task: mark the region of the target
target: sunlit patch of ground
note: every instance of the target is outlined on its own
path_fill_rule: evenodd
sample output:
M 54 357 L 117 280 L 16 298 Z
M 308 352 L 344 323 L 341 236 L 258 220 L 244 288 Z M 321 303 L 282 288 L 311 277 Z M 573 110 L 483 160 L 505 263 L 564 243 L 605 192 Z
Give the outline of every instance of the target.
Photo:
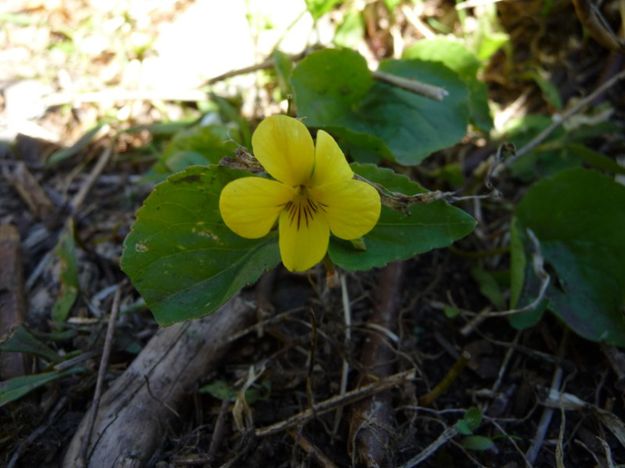
M 278 45 L 286 53 L 300 53 L 311 40 L 320 38 L 302 0 L 285 2 L 276 0 L 262 2 L 197 0 L 137 1 L 68 0 L 4 1 L 0 6 L 0 81 L 0 138 L 10 140 L 20 133 L 59 142 L 74 138 L 104 117 L 120 120 L 165 120 L 179 118 L 182 111 L 170 102 L 200 100 L 204 94 L 203 86 L 209 78 L 262 61 Z M 255 77 L 247 75 L 229 82 L 227 91 L 235 93 L 254 84 Z M 146 107 L 145 102 L 158 104 Z

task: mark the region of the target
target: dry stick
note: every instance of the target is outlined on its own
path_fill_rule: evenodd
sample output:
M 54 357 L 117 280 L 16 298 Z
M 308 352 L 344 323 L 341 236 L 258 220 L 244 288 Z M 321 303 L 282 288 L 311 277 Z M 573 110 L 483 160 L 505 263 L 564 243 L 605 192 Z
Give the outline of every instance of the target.
M 512 356 L 518 344 L 519 339 L 521 335 L 521 331 L 518 331 L 515 335 L 514 339 L 507 351 L 498 372 L 497 378 L 495 382 L 491 388 L 491 392 L 494 396 L 498 391 Z M 488 408 L 484 411 L 486 412 Z
M 158 90 L 154 91 L 138 90 L 118 88 L 109 88 L 99 91 L 76 93 L 72 93 L 62 92 L 50 94 L 43 99 L 46 108 L 54 107 L 68 104 L 77 105 L 87 103 L 92 103 L 99 104 L 111 102 L 145 101 L 151 102 L 156 101 L 169 101 L 194 102 L 206 100 L 208 94 L 204 91 L 199 89 L 180 90 L 174 89 Z
M 230 404 L 231 403 L 227 400 L 223 400 L 215 425 L 212 436 L 207 456 L 207 463 L 211 463 L 216 456 L 220 445 L 223 439 L 225 426 L 226 417 Z
M 344 315 L 345 329 L 344 345 L 345 351 L 346 356 L 350 347 L 351 339 L 351 328 L 352 324 L 351 319 L 351 307 L 346 278 L 346 274 L 341 274 L 340 279 L 342 298 L 342 303 Z M 349 363 L 346 357 L 343 357 L 340 389 L 340 395 L 344 395 L 347 390 L 349 367 Z M 336 437 L 343 412 L 343 407 L 339 407 L 336 413 L 332 433 L 332 441 Z
M 88 193 L 91 189 L 99 176 L 102 172 L 109 161 L 112 154 L 112 148 L 108 145 L 102 152 L 100 157 L 90 173 L 87 179 L 77 194 L 73 198 L 70 205 L 74 214 L 81 207 Z
M 390 430 L 393 424 L 392 402 L 390 392 L 385 392 L 368 399 L 355 406 L 352 413 L 349 430 L 349 443 L 352 460 L 356 459 L 368 466 L 385 466 L 389 464 L 388 455 L 388 445 L 390 438 Z M 391 335 L 397 326 L 401 282 L 404 268 L 402 262 L 395 262 L 390 264 L 381 271 L 377 293 L 377 306 L 367 324 L 377 329 L 388 330 Z M 364 345 L 360 360 L 364 371 L 360 377 L 359 384 L 370 382 L 374 379 L 380 379 L 392 373 L 395 354 L 394 349 L 386 339 L 387 333 L 377 333 L 371 334 Z
M 564 408 L 560 406 L 560 414 L 561 418 L 560 421 L 560 425 L 556 448 L 555 459 L 556 457 L 556 464 L 557 468 L 565 468 L 564 459 L 564 434 L 566 426 L 566 414 Z
M 15 165 L 15 168 L 8 178 L 9 183 L 14 187 L 20 197 L 26 204 L 33 215 L 37 218 L 43 221 L 48 225 L 50 224 L 50 217 L 54 215 L 55 208 L 47 194 L 33 175 L 28 169 L 25 163 L 20 162 Z
M 436 86 L 421 82 L 417 80 L 405 78 L 379 71 L 371 71 L 373 78 L 378 80 L 437 101 L 441 101 L 449 94 L 447 90 L 441 87 Z M 254 72 L 273 67 L 275 63 L 274 59 L 270 58 L 261 63 L 230 71 L 221 75 L 215 77 L 208 80 L 206 84 L 210 85 L 220 81 L 240 75 Z M 290 56 L 291 60 L 296 61 L 306 56 L 310 52 L 307 50 L 296 55 Z
M 268 426 L 257 429 L 255 432 L 256 437 L 262 437 L 272 435 L 305 423 L 317 416 L 320 416 L 341 406 L 348 405 L 367 397 L 397 386 L 416 378 L 416 369 L 409 370 L 394 374 L 382 380 L 353 390 L 348 392 L 344 395 L 338 395 L 318 403 L 311 407 L 287 419 Z
M 585 28 L 596 41 L 607 49 L 625 51 L 625 41 L 617 36 L 612 29 L 608 21 L 604 18 L 599 9 L 591 0 L 573 0 L 574 7 L 578 18 Z
M 442 101 L 449 94 L 447 90 L 440 87 L 427 84 L 413 79 L 409 79 L 379 71 L 371 71 L 373 77 L 379 81 L 392 85 L 437 101 Z
M 274 58 L 270 58 L 260 63 L 238 69 L 232 70 L 222 74 L 214 77 L 210 79 L 206 82 L 207 85 L 211 85 L 221 81 L 241 75 L 246 74 L 252 73 L 258 71 L 272 68 L 275 64 Z M 305 51 L 293 56 L 290 56 L 291 60 L 298 60 L 302 58 L 306 55 L 308 51 Z
M 107 329 L 103 351 L 98 372 L 92 407 L 85 437 L 82 449 L 82 457 L 79 461 L 79 466 L 85 466 L 88 459 L 88 451 L 92 436 L 93 430 L 102 395 L 103 384 L 108 365 L 113 339 L 116 321 L 119 309 L 119 304 L 121 293 L 121 287 L 118 287 L 115 294 Z
M 114 459 L 118 465 L 131 462 L 136 466 L 147 462 L 161 445 L 166 431 L 174 417 L 165 404 L 170 408 L 178 409 L 187 394 L 195 390 L 198 379 L 221 360 L 229 348 L 225 339 L 248 325 L 254 317 L 254 309 L 237 295 L 210 316 L 159 329 L 125 371 L 103 393 L 93 432 L 93 439 L 90 445 L 88 463 L 89 467 L 110 466 Z M 90 417 L 86 414 L 68 446 L 64 457 L 63 466 L 77 466 Z M 146 375 L 149 379 L 151 390 L 147 391 L 145 379 Z
M 542 446 L 555 409 L 550 407 L 545 407 L 543 412 L 532 443 L 526 453 L 526 457 L 530 465 L 534 465 L 539 452 Z M 549 395 L 555 394 L 559 392 L 562 383 L 563 373 L 561 365 L 558 364 L 553 374 L 551 386 L 549 391 Z M 560 344 L 558 355 L 561 360 L 563 357 L 567 341 L 567 333 L 565 330 L 565 333 Z
M 403 5 L 400 7 L 404 16 L 408 23 L 420 33 L 423 37 L 427 39 L 432 39 L 437 35 L 429 27 L 425 22 L 421 20 L 420 16 L 415 13 L 415 10 L 407 5 Z
M 338 466 L 328 458 L 322 451 L 300 432 L 298 432 L 291 428 L 288 432 L 298 445 L 307 453 L 315 459 L 322 467 L 327 468 L 335 468 Z
M 525 455 L 515 440 L 515 438 L 509 435 L 503 428 L 496 420 L 495 418 L 489 418 L 487 417 L 490 423 L 494 425 L 497 430 L 507 439 L 523 459 L 527 468 L 533 468 L 527 459 Z
M 421 452 L 399 467 L 402 468 L 411 468 L 420 464 L 431 456 L 441 447 L 458 434 L 458 430 L 454 426 L 446 428 L 439 437 Z
M 79 191 L 74 197 L 69 205 L 74 215 L 82 205 L 88 193 L 89 192 L 109 161 L 112 154 L 112 149 L 108 146 L 102 153 L 100 158 L 92 170 L 87 179 Z M 41 259 L 33 270 L 26 283 L 26 289 L 30 291 L 47 266 L 48 266 L 52 259 L 51 251 L 48 251 Z M 56 222 L 57 225 L 63 225 L 65 220 Z M 56 235 L 58 236 L 58 231 Z
M 620 80 L 625 78 L 625 69 L 605 82 L 589 95 L 581 99 L 574 105 L 562 114 L 559 119 L 555 121 L 529 142 L 516 152 L 514 156 L 506 160 L 503 165 L 493 172 L 496 176 L 503 168 L 508 167 L 517 160 L 530 152 L 539 145 L 566 121 L 581 110 L 590 104 L 604 92 L 614 85 Z
M 604 450 L 606 458 L 606 464 L 608 468 L 615 468 L 616 466 L 614 463 L 611 450 L 609 445 L 606 440 L 602 439 L 604 438 L 597 437 L 599 440 Z

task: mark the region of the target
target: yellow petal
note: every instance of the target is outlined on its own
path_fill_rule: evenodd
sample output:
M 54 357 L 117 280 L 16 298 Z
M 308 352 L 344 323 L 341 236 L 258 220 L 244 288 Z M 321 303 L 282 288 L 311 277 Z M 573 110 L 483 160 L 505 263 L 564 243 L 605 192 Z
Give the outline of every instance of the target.
M 282 261 L 286 268 L 291 271 L 304 271 L 312 267 L 321 261 L 328 250 L 329 238 L 329 228 L 326 219 L 319 211 L 304 221 L 303 216 L 285 210 L 280 214 L 279 225 L 279 244 Z
M 286 184 L 294 186 L 305 184 L 309 179 L 312 173 L 314 164 L 314 147 L 312 138 L 306 126 L 296 119 L 283 115 L 277 115 L 266 118 L 259 124 L 252 137 L 252 143 L 254 154 L 267 172 L 276 179 Z
M 353 178 L 353 173 L 343 153 L 337 143 L 329 134 L 320 129 L 317 134 L 315 152 L 315 166 L 310 185 L 319 185 L 349 180 Z
M 376 189 L 364 182 L 356 180 L 349 181 L 315 187 L 309 190 L 313 200 L 324 205 L 324 211 L 332 233 L 337 237 L 348 240 L 356 239 L 364 235 L 372 229 L 379 219 L 381 208 L 380 197 Z
M 293 188 L 279 182 L 258 177 L 243 177 L 230 182 L 223 188 L 220 196 L 219 205 L 221 215 L 226 225 L 237 234 L 246 238 L 260 238 L 267 234 L 274 224 L 280 212 L 284 207 L 296 194 Z

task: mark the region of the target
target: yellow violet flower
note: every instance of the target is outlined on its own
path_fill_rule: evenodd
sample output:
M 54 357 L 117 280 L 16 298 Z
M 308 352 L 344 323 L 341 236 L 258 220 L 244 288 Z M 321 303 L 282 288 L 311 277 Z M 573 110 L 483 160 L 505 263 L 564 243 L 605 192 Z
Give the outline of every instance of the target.
M 322 260 L 328 249 L 330 232 L 341 239 L 352 240 L 363 236 L 375 226 L 380 214 L 381 204 L 378 192 L 368 184 L 354 179 L 352 171 L 343 153 L 333 138 L 322 130 L 317 131 L 316 146 L 306 126 L 296 119 L 281 114 L 267 118 L 260 123 L 252 137 L 253 152 L 258 161 L 275 180 L 259 177 L 243 177 L 230 182 L 222 190 L 219 202 L 220 211 L 225 224 L 237 234 L 245 238 L 255 239 L 267 235 L 278 218 L 279 245 L 282 262 L 289 271 L 305 271 Z

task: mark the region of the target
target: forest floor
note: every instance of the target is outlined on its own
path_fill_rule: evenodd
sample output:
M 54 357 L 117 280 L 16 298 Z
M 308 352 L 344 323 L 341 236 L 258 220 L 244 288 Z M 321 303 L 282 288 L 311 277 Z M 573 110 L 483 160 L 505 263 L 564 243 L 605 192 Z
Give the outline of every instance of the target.
M 501 199 L 458 204 L 479 220 L 476 232 L 448 249 L 435 251 L 372 272 L 326 274 L 323 265 L 298 276 L 280 267 L 243 292 L 245 299 L 256 307 L 252 325 L 241 326 L 225 357 L 198 376 L 165 424 L 147 466 L 374 466 L 366 458 L 382 450 L 383 466 L 525 466 L 625 466 L 625 356 L 619 349 L 583 340 L 550 314 L 534 327 L 517 332 L 493 301 L 501 288 L 490 289 L 477 279 L 475 260 L 504 277 L 509 265 L 504 211 L 523 194 L 524 186 L 509 180 L 500 182 Z M 179 126 L 158 124 L 200 119 L 206 79 L 264 61 L 276 36 L 252 40 L 238 49 L 201 53 L 226 33 L 234 48 L 246 22 L 236 11 L 210 23 L 231 26 L 199 37 L 187 31 L 208 2 L 170 1 L 134 12 L 131 1 L 115 10 L 96 1 L 5 1 L 0 8 L 0 138 L 0 339 L 23 322 L 30 337 L 64 359 L 45 369 L 38 358 L 0 360 L 0 378 L 80 368 L 0 408 L 0 466 L 59 466 L 91 403 L 99 381 L 105 391 L 133 363 L 159 327 L 119 266 L 122 244 L 152 183 L 144 176 Z M 515 52 L 495 53 L 483 75 L 499 115 L 517 110 L 548 115 L 557 112 L 536 81 L 519 78 L 534 66 L 546 71 L 563 104 L 591 92 L 623 68 L 624 55 L 607 50 L 584 34 L 571 2 L 556 0 L 546 17 L 539 1 L 497 2 L 498 18 Z M 441 159 L 461 161 L 467 180 L 497 147 L 490 142 L 466 142 L 444 151 L 444 158 L 431 158 L 409 174 L 431 190 L 449 188 L 433 176 Z M 404 10 L 390 29 L 383 20 L 366 29 L 363 43 L 372 61 L 393 55 L 398 29 L 406 42 L 420 36 Z M 266 104 L 270 91 L 261 88 L 243 97 L 242 110 L 251 122 L 281 109 L 278 104 Z M 620 83 L 599 98 L 615 110 L 610 119 L 625 123 L 625 88 Z M 260 85 L 252 73 L 219 83 L 211 90 L 226 93 Z M 301 37 L 287 41 L 293 53 L 303 50 L 312 26 L 303 22 Z M 72 301 L 64 327 L 52 320 L 60 299 Z M 453 8 L 446 1 L 425 1 L 425 13 L 442 15 Z M 105 343 L 112 345 L 105 375 L 97 378 Z M 112 310 L 118 313 L 113 338 L 106 339 Z M 369 393 L 353 396 L 348 392 L 369 383 Z M 598 137 L 595 145 L 609 147 L 610 137 Z M 182 64 L 182 47 L 195 58 Z M 280 21 L 287 24 L 297 18 L 298 11 Z M 167 33 L 179 43 L 166 43 Z M 140 424 L 164 424 L 150 419 Z

